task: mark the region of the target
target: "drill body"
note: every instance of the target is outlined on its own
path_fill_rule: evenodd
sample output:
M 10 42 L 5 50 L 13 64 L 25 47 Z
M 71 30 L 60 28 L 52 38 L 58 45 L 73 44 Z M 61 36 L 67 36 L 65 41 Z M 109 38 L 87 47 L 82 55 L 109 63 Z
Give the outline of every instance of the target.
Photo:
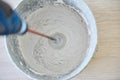
M 14 34 L 18 33 L 16 34 L 24 34 L 27 30 L 27 25 L 25 21 L 21 20 L 22 19 L 18 16 L 17 12 L 16 12 L 13 10 L 12 9 L 8 4 L 0 0 L 0 35 L 5 35 Z

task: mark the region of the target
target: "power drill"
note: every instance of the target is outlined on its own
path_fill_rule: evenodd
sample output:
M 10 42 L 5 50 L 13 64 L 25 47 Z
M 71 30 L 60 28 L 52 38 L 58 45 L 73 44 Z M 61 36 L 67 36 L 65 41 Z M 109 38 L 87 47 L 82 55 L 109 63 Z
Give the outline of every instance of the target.
M 0 35 L 4 35 L 15 34 L 23 34 L 27 32 L 29 32 L 43 37 L 51 40 L 56 40 L 56 39 L 52 37 L 47 35 L 40 32 L 35 31 L 31 29 L 28 29 L 28 27 L 27 23 L 18 16 L 17 12 L 16 12 L 13 10 L 12 9 L 8 4 L 1 0 L 0 1 Z
M 0 35 L 4 35 L 15 34 L 23 34 L 27 32 L 27 23 L 18 16 L 17 12 L 12 9 L 8 4 L 1 0 L 0 1 Z

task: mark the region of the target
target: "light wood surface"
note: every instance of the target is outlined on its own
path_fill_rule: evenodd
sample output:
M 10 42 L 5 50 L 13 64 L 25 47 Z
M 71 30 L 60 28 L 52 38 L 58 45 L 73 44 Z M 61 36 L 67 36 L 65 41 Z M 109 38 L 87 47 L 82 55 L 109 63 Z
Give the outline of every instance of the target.
M 92 11 L 95 17 L 97 23 L 98 33 L 98 46 L 95 54 L 88 66 L 79 74 L 75 77 L 70 80 L 120 80 L 120 0 L 84 0 L 88 5 Z M 5 48 L 3 38 L 0 38 L 0 80 L 30 80 L 29 78 L 24 75 L 24 74 L 17 70 L 16 69 L 13 64 L 10 63 L 10 60 L 5 50 Z
M 95 17 L 97 23 L 98 33 L 98 45 L 97 50 L 92 60 L 88 66 L 84 70 L 84 71 L 71 80 L 120 80 L 120 0 L 85 0 L 85 1 L 88 5 L 92 11 Z

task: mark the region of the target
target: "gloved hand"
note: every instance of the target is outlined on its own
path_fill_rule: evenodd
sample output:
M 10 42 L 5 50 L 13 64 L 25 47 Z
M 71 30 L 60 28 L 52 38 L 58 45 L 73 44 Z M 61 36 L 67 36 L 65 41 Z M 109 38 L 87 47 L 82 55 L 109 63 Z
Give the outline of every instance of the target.
M 15 11 L 13 10 L 12 9 L 8 4 L 3 1 L 0 0 L 0 35 L 3 35 L 16 34 L 14 33 L 19 34 L 24 34 L 27 30 L 27 25 L 25 21 L 21 20 L 21 19 Z

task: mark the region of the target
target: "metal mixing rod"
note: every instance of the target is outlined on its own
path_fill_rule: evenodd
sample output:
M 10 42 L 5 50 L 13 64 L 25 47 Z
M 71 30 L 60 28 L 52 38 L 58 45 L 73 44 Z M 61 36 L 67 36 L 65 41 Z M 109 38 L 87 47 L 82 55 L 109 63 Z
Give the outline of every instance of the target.
M 35 31 L 31 29 L 29 29 L 26 31 L 40 36 L 41 36 L 51 40 L 56 40 L 56 39 L 43 33 Z

